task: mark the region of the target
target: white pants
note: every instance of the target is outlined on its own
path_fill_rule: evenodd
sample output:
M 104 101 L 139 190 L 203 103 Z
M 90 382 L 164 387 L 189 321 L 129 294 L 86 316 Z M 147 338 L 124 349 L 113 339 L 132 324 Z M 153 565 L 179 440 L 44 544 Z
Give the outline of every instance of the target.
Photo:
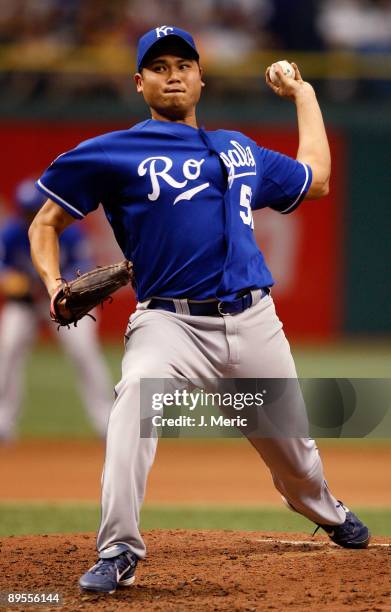
M 36 336 L 40 319 L 39 308 L 20 302 L 9 301 L 4 305 L 0 318 L 0 438 L 7 439 L 14 437 L 22 401 L 25 363 L 27 355 L 30 351 Z M 96 325 L 88 316 L 79 322 L 77 327 L 61 328 L 57 334 L 56 325 L 52 325 L 53 334 L 60 342 L 73 363 L 80 393 L 93 426 L 100 436 L 105 437 L 108 418 L 112 403 L 112 385 L 106 365 L 101 354 L 96 332 Z
M 139 530 L 139 517 L 149 471 L 155 456 L 157 438 L 140 438 L 140 378 L 179 378 L 203 380 L 214 378 L 296 378 L 296 371 L 289 345 L 284 334 L 271 297 L 267 295 L 256 305 L 235 316 L 214 317 L 185 315 L 156 310 L 139 310 L 131 316 L 126 335 L 127 341 L 122 366 L 122 379 L 116 387 L 117 397 L 110 415 L 107 437 L 106 457 L 102 481 L 102 518 L 96 546 L 100 552 L 115 544 L 124 543 L 140 558 L 145 557 L 145 546 Z M 322 464 L 315 442 L 309 438 L 258 438 L 250 441 L 270 469 L 275 486 L 284 498 L 299 512 L 314 522 L 324 524 L 342 524 L 345 519 L 345 512 L 326 486 Z M 178 445 L 178 462 L 181 450 Z

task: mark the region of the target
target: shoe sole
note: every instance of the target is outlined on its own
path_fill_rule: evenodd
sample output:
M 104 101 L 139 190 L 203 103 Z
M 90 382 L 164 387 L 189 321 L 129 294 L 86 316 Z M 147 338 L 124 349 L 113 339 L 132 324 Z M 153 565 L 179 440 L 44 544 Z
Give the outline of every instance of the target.
M 133 575 L 133 576 L 125 580 L 120 580 L 119 582 L 119 586 L 124 587 L 130 586 L 134 583 L 135 579 L 135 575 Z
M 98 588 L 88 588 L 80 586 L 81 592 L 84 593 L 97 593 L 114 594 L 117 590 L 116 588 L 110 591 L 103 590 Z M 135 576 L 133 576 L 128 579 L 119 581 L 117 589 L 118 587 L 127 587 L 132 586 L 135 581 Z

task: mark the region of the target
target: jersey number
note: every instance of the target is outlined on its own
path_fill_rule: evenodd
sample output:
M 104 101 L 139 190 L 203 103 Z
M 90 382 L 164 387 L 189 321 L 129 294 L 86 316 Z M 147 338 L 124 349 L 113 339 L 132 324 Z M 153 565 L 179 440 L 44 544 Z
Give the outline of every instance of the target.
M 253 217 L 251 207 L 252 193 L 252 189 L 248 185 L 242 184 L 241 188 L 240 197 L 240 206 L 246 210 L 240 210 L 240 216 L 244 224 L 250 226 L 253 230 L 254 224 Z

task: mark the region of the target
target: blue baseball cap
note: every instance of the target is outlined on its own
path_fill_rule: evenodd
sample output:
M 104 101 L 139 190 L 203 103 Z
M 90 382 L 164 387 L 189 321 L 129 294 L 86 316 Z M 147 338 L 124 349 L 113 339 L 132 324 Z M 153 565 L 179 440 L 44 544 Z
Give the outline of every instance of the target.
M 199 56 L 193 37 L 186 31 L 173 26 L 160 26 L 149 31 L 140 38 L 137 50 L 137 70 L 140 71 L 144 60 L 147 54 L 154 46 L 170 37 L 175 37 L 181 39 L 189 48 L 193 52 L 194 57 L 198 62 Z
M 36 212 L 42 205 L 46 199 L 44 195 L 40 192 L 39 192 L 35 186 L 34 180 L 30 179 L 25 179 L 18 184 L 15 191 L 15 201 L 18 207 L 22 210 L 28 212 Z

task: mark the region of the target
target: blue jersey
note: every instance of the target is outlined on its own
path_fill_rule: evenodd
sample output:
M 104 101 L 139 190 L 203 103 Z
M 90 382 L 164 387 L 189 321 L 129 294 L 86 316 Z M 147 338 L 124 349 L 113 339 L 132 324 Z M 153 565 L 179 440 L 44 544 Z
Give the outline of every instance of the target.
M 0 230 L 0 272 L 10 270 L 15 270 L 26 275 L 35 282 L 39 279 L 38 275 L 33 266 L 30 255 L 30 245 L 28 237 L 28 224 L 21 218 L 16 218 L 8 220 Z M 81 228 L 77 226 L 71 226 L 63 232 L 60 238 L 61 255 L 60 266 L 62 276 L 68 280 L 74 278 L 77 270 L 84 272 L 92 268 L 93 264 L 90 257 L 89 245 L 85 235 Z
M 101 204 L 125 257 L 133 262 L 136 279 L 137 297 L 141 302 L 153 296 L 186 298 L 201 300 L 212 298 L 228 301 L 235 299 L 238 292 L 245 289 L 272 286 L 274 281 L 254 238 L 252 210 L 270 207 L 284 213 L 294 210 L 300 203 L 310 187 L 312 176 L 310 167 L 288 157 L 261 147 L 242 133 L 222 130 L 207 131 L 176 123 L 148 120 L 130 129 L 109 133 L 84 142 L 74 149 L 58 157 L 37 182 L 38 188 L 76 218 L 81 219 Z

